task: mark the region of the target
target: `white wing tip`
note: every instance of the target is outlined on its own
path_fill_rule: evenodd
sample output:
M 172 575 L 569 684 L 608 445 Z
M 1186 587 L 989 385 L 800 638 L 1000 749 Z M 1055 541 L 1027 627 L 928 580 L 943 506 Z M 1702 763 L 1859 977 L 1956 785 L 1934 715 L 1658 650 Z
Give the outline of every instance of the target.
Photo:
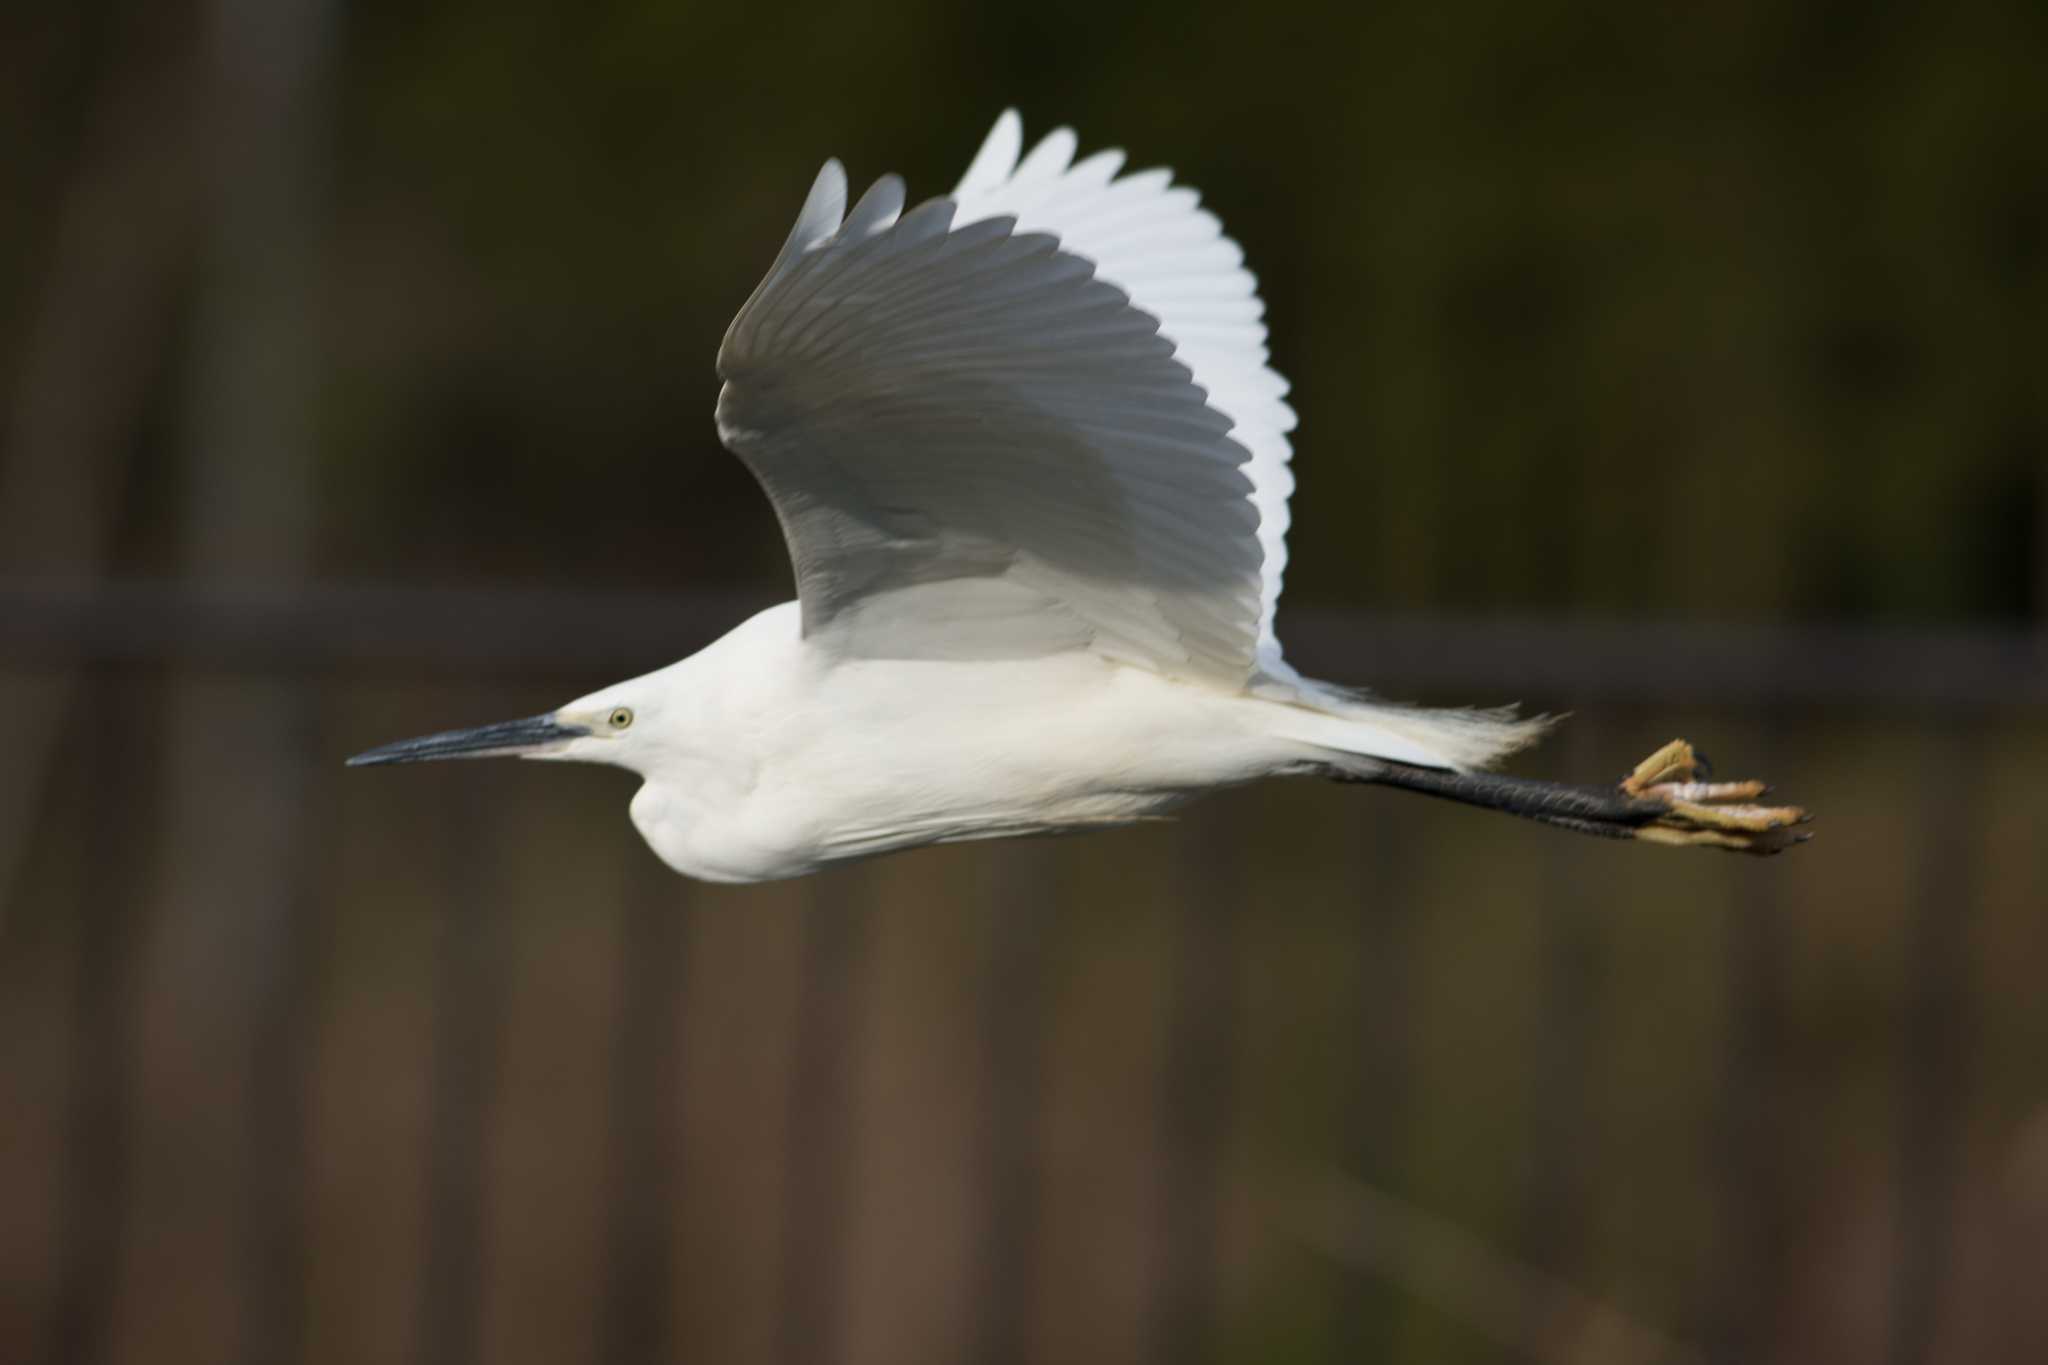
M 984 192 L 1006 181 L 1013 173 L 1023 149 L 1023 125 L 1018 109 L 1011 107 L 1002 111 L 955 190 L 955 197 Z
M 837 158 L 829 158 L 820 169 L 807 195 L 797 218 L 769 273 L 771 278 L 796 257 L 816 244 L 829 238 L 839 230 L 845 214 L 848 181 L 844 167 Z
M 1016 167 L 1010 178 L 1017 183 L 1036 183 L 1056 179 L 1066 172 L 1078 147 L 1078 136 L 1071 127 L 1061 126 L 1044 135 Z
M 879 177 L 862 196 L 838 231 L 850 239 L 861 239 L 888 228 L 898 220 L 905 202 L 905 184 L 900 176 L 892 173 Z
M 800 219 L 829 217 L 835 230 L 843 215 L 848 192 L 848 178 L 843 164 L 835 157 L 830 157 L 823 163 L 806 200 Z

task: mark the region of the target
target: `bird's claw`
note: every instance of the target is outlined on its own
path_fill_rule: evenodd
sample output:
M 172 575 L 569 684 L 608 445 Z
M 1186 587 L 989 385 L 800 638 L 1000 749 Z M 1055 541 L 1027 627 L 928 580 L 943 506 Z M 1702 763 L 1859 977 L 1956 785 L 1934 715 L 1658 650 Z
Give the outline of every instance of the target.
M 1801 807 L 1756 804 L 1770 789 L 1760 781 L 1703 781 L 1704 764 L 1686 741 L 1675 739 L 1645 759 L 1619 785 L 1627 796 L 1662 806 L 1664 812 L 1637 828 L 1636 837 L 1648 842 L 1679 846 L 1701 846 L 1762 855 L 1774 854 L 1813 837 L 1799 828 L 1813 818 Z

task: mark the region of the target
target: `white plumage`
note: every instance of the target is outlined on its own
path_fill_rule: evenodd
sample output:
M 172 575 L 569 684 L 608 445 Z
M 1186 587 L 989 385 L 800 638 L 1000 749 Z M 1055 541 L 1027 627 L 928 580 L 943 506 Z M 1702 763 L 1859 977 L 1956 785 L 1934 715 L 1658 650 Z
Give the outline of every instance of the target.
M 1273 625 L 1287 556 L 1288 500 L 1294 488 L 1288 439 L 1297 417 L 1284 400 L 1289 385 L 1269 364 L 1262 302 L 1240 246 L 1224 234 L 1220 220 L 1200 208 L 1195 190 L 1171 185 L 1171 172 L 1161 169 L 1115 178 L 1125 159 L 1121 150 L 1099 152 L 1073 165 L 1077 140 L 1071 129 L 1059 129 L 1045 138 L 1021 166 L 1022 123 L 1015 111 L 1004 112 L 954 193 L 963 224 L 1001 215 L 1015 216 L 1019 230 L 1050 232 L 1065 251 L 1094 263 L 1096 277 L 1126 292 L 1135 307 L 1153 318 L 1213 410 L 1231 420 L 1230 439 L 1249 455 L 1242 465 L 1259 518 L 1257 537 L 1262 553 L 1259 660 L 1271 671 L 1281 658 Z
M 1060 128 L 1023 155 L 1021 123 L 1004 113 L 952 195 L 905 210 L 902 182 L 884 176 L 847 212 L 846 176 L 835 161 L 822 169 L 781 252 L 730 327 L 720 351 L 719 431 L 774 501 L 794 563 L 799 601 L 764 613 L 693 657 L 532 720 L 387 746 L 362 762 L 503 753 L 619 764 L 646 779 L 631 812 L 654 850 L 683 873 L 728 881 L 802 874 L 834 860 L 930 842 L 1117 824 L 1154 816 L 1207 788 L 1309 770 L 1373 778 L 1380 765 L 1469 772 L 1532 740 L 1543 726 L 1502 712 L 1435 711 L 1389 705 L 1297 675 L 1284 661 L 1275 631 L 1291 486 L 1287 383 L 1269 366 L 1262 305 L 1239 248 L 1166 170 L 1120 175 L 1121 152 L 1075 160 L 1075 134 Z
M 845 656 L 1004 660 L 1085 647 L 1168 674 L 1241 683 L 1254 662 L 1260 567 L 1256 514 L 1228 418 L 1210 409 L 1154 323 L 1050 235 L 1015 232 L 1006 217 L 956 229 L 954 204 L 937 199 L 896 220 L 901 189 L 883 180 L 837 231 L 843 180 L 835 163 L 822 173 L 798 228 L 802 249 L 788 252 L 733 323 L 720 354 L 719 432 L 760 479 L 780 513 L 796 567 L 805 635 Z

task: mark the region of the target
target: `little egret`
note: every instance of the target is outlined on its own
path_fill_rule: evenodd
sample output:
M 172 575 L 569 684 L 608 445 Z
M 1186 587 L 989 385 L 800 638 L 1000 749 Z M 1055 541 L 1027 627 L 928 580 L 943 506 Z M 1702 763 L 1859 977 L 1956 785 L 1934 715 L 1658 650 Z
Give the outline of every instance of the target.
M 1666 745 L 1617 786 L 1579 786 L 1489 775 L 1484 769 L 1535 740 L 1550 722 L 1512 711 L 1421 709 L 1303 677 L 1284 661 L 1274 630 L 1291 494 L 1288 385 L 1269 365 L 1262 304 L 1238 246 L 1165 169 L 1125 174 L 1116 150 L 1075 161 L 1076 135 L 1062 127 L 1023 155 L 1021 120 L 1005 111 L 953 193 L 906 211 L 903 181 L 884 175 L 846 213 L 847 179 L 837 160 L 824 164 L 781 251 L 728 330 L 719 353 L 718 431 L 773 501 L 794 565 L 798 600 L 762 612 L 690 658 L 535 717 L 396 743 L 356 756 L 352 765 L 500 755 L 613 764 L 642 777 L 630 816 L 652 849 L 678 872 L 737 883 L 802 875 L 837 861 L 938 842 L 1110 827 L 1156 817 L 1202 791 L 1268 777 L 1312 775 L 1426 792 L 1596 835 L 1771 853 L 1800 839 L 1801 810 L 1759 805 L 1761 783 L 1707 781 L 1683 741 Z

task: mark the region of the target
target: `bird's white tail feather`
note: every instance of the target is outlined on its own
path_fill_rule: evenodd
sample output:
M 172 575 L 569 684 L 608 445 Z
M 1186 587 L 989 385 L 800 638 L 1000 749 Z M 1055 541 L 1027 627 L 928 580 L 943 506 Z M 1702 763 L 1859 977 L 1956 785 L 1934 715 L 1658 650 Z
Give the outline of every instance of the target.
M 1465 771 L 1486 769 L 1540 740 L 1561 718 L 1545 715 L 1524 718 L 1513 706 L 1485 709 L 1439 709 L 1388 702 L 1323 682 L 1298 676 L 1260 678 L 1252 694 L 1287 704 L 1275 718 L 1276 733 L 1332 752 Z

